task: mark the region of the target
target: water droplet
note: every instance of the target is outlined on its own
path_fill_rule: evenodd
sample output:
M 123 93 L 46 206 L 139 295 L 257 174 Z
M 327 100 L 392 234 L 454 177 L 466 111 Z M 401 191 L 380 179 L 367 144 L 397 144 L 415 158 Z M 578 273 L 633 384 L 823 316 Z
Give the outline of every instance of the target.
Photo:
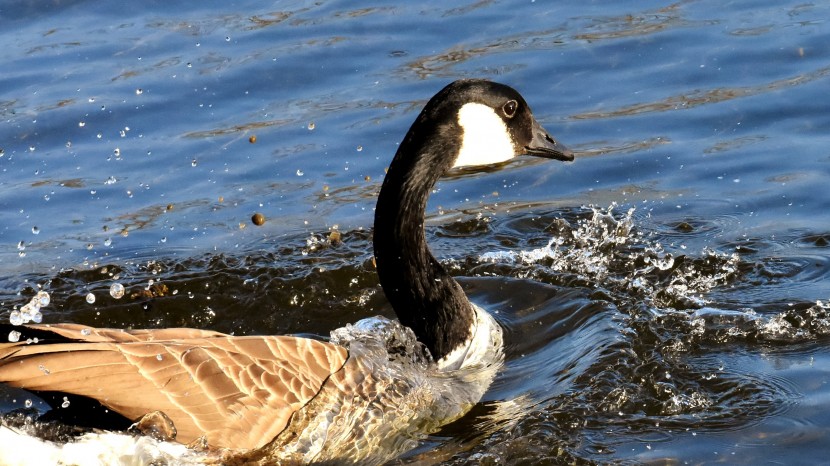
M 42 365 L 38 365 L 38 369 L 46 375 L 50 375 L 50 371 L 45 366 L 41 364 Z
M 104 183 L 106 185 L 111 185 L 116 183 L 117 181 L 117 180 L 114 176 L 110 176 Z
M 121 156 L 120 148 L 115 148 L 113 152 L 116 158 Z
M 112 242 L 111 238 L 106 238 L 108 239 L 105 239 L 103 245 L 109 247 L 112 243 Z
M 43 319 L 43 315 L 41 312 L 37 312 L 33 314 L 31 318 L 31 321 L 35 323 L 41 323 Z
M 307 127 L 309 131 L 310 130 L 314 130 L 316 126 L 314 122 L 312 121 L 310 122 L 309 122 Z
M 102 139 L 102 133 L 97 133 L 96 137 L 98 138 L 96 139 Z
M 124 286 L 119 283 L 115 283 L 111 286 L 110 290 L 110 294 L 113 298 L 118 299 L 122 298 L 124 296 L 125 290 Z
M 191 162 L 191 166 L 194 167 L 198 166 L 197 165 L 197 160 L 195 159 L 194 158 Z
M 33 304 L 33 302 L 30 302 L 20 308 L 20 318 L 23 323 L 27 323 L 32 320 L 33 313 L 39 312 L 39 307 Z
M 303 176 L 304 174 L 304 172 L 302 170 L 298 169 L 296 173 L 298 177 L 299 176 Z
M 137 94 L 135 95 L 140 95 L 144 93 L 143 89 L 139 88 L 137 88 L 135 92 Z
M 70 406 L 70 402 L 67 397 L 63 397 L 63 402 L 61 403 L 61 407 L 63 408 L 67 408 Z
M 20 312 L 16 310 L 15 310 L 11 312 L 9 316 L 9 320 L 12 325 L 20 325 L 24 324 L 22 316 Z
M 37 304 L 38 302 L 39 306 L 44 307 L 49 305 L 51 300 L 50 296 L 47 292 L 43 291 L 39 291 L 36 296 Z
M 167 239 L 166 237 L 162 237 L 160 241 L 162 242 L 160 243 L 166 243 Z
M 26 399 L 24 402 L 24 406 L 27 408 L 31 408 L 33 404 L 34 403 L 30 400 L 32 399 Z
M 84 127 L 86 123 L 84 121 L 80 121 L 79 123 L 79 127 Z
M 87 294 L 85 299 L 87 303 L 92 304 L 94 303 L 96 299 L 95 295 L 91 292 Z
M 21 251 L 25 250 L 26 246 L 24 241 L 20 241 L 17 246 L 18 250 Z
M 21 334 L 20 332 L 13 330 L 9 333 L 8 337 L 8 341 L 11 342 L 18 342 L 20 338 Z
M 37 226 L 33 226 L 31 230 L 33 234 L 37 235 L 38 234 L 41 232 Z
M 163 357 L 162 354 L 158 354 L 157 353 L 156 358 L 158 361 L 162 361 Z
M 91 330 L 88 328 L 83 328 L 80 333 L 85 336 L 87 336 L 91 334 Z
M 362 145 L 358 145 L 356 149 L 359 152 L 361 152 L 363 149 Z
M 232 39 L 228 36 L 226 36 L 225 39 L 226 42 L 228 42 Z

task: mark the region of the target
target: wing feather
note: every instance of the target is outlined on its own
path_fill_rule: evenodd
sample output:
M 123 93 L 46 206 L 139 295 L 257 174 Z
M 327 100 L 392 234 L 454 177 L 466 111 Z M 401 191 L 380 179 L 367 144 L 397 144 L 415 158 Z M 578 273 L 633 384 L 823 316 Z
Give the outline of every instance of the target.
M 49 331 L 71 341 L 55 343 L 0 343 L 0 382 L 30 390 L 60 391 L 90 397 L 130 419 L 136 420 L 151 411 L 162 411 L 172 420 L 178 433 L 177 441 L 189 443 L 204 436 L 209 446 L 241 449 L 259 448 L 271 441 L 287 426 L 292 414 L 310 401 L 330 375 L 342 368 L 349 354 L 344 348 L 317 340 L 287 336 L 232 336 L 194 329 L 134 330 L 98 329 L 72 324 L 27 327 L 41 331 Z

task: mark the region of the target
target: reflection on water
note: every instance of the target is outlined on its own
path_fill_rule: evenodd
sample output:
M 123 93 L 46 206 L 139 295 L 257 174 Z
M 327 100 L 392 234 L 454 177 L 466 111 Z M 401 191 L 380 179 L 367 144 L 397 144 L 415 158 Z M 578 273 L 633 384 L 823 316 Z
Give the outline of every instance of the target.
M 818 69 L 766 83 L 752 86 L 733 88 L 721 88 L 705 90 L 698 90 L 678 96 L 671 96 L 658 102 L 649 102 L 636 104 L 617 109 L 600 112 L 589 112 L 570 116 L 574 119 L 604 119 L 635 115 L 646 113 L 688 109 L 703 105 L 713 104 L 740 98 L 758 95 L 777 91 L 783 88 L 802 85 L 826 78 L 830 73 L 830 67 L 823 67 Z
M 683 10 L 682 3 L 678 2 L 655 10 L 630 13 L 620 16 L 585 18 L 590 21 L 580 33 L 576 34 L 574 38 L 588 41 L 613 40 L 634 36 L 643 36 L 658 33 L 668 28 L 685 27 L 695 26 L 682 17 Z

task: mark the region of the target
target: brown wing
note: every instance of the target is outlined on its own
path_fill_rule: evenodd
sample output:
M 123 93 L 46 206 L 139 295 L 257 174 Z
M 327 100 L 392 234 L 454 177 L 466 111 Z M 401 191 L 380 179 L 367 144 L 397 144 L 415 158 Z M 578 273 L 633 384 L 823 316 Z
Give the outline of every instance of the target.
M 286 336 L 249 336 L 237 337 L 191 329 L 135 330 L 93 329 L 75 325 L 30 326 L 79 341 L 62 343 L 0 343 L 0 382 L 30 390 L 60 391 L 93 398 L 129 419 L 136 420 L 148 412 L 161 411 L 171 418 L 178 432 L 177 442 L 188 443 L 204 435 L 209 446 L 239 449 L 259 448 L 269 442 L 285 428 L 292 414 L 311 400 L 328 377 L 342 367 L 348 356 L 345 348 L 315 340 Z

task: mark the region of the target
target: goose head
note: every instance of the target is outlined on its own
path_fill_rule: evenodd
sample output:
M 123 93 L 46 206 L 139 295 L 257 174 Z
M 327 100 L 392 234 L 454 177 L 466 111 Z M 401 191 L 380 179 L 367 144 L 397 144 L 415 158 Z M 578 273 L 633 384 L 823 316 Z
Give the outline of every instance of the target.
M 485 80 L 465 79 L 451 83 L 430 99 L 408 133 L 397 156 L 425 156 L 424 152 L 431 153 L 444 159 L 441 164 L 444 169 L 482 166 L 502 163 L 521 155 L 530 155 L 566 161 L 574 160 L 573 152 L 555 139 L 538 123 L 525 99 L 514 89 L 506 85 Z M 412 146 L 420 146 L 421 151 Z
M 535 119 L 529 106 L 519 93 L 506 85 L 485 81 L 463 81 L 458 83 L 460 92 L 466 96 L 457 112 L 456 119 L 462 132 L 460 148 L 452 166 L 454 168 L 487 165 L 505 162 L 517 156 L 525 154 L 567 161 L 571 161 L 574 157 L 572 151 L 554 139 Z

